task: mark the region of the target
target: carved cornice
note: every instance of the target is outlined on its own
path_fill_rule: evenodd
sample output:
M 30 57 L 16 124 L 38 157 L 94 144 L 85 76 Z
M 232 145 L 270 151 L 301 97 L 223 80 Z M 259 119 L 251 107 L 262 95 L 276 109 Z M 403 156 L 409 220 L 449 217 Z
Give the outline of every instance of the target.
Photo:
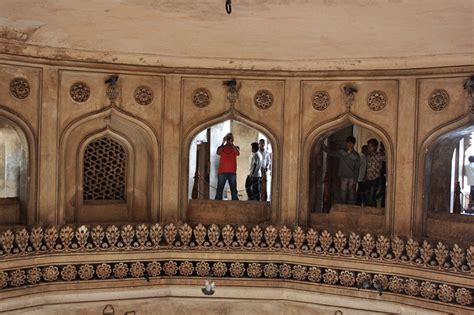
M 399 237 L 389 238 L 384 236 L 360 235 L 353 233 L 347 235 L 340 231 L 332 235 L 329 231 L 304 230 L 299 227 L 292 229 L 285 226 L 278 229 L 272 226 L 223 226 L 199 224 L 193 227 L 187 224 L 177 225 L 173 224 L 161 225 L 157 223 L 152 225 L 142 224 L 134 226 L 128 224 L 121 227 L 96 225 L 90 228 L 84 225 L 76 228 L 70 226 L 24 229 L 4 231 L 0 237 L 2 248 L 0 263 L 0 286 L 5 289 L 45 282 L 134 278 L 148 277 L 208 277 L 293 280 L 310 283 L 375 290 L 465 307 L 472 304 L 472 270 L 474 245 L 465 251 L 457 245 L 449 247 L 439 241 L 435 247 L 429 241 L 405 240 Z M 62 257 L 59 261 L 53 257 Z

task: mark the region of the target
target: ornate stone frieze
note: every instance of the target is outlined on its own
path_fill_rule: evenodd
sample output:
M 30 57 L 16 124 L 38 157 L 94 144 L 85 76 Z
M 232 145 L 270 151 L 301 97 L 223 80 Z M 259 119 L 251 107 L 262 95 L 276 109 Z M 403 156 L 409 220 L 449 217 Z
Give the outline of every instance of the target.
M 384 92 L 380 91 L 374 91 L 369 94 L 369 95 L 367 99 L 367 104 L 370 109 L 374 111 L 379 111 L 385 108 L 387 104 L 387 96 Z
M 69 91 L 70 96 L 72 100 L 78 103 L 83 103 L 87 101 L 89 99 L 90 95 L 90 89 L 89 87 L 86 83 L 82 82 L 75 82 L 71 87 Z
M 260 90 L 255 94 L 254 98 L 254 102 L 256 106 L 260 109 L 266 109 L 270 108 L 273 104 L 274 99 L 273 95 L 270 91 L 266 90 Z
M 326 91 L 318 91 L 314 93 L 312 100 L 312 105 L 315 110 L 319 111 L 323 111 L 327 109 L 331 103 L 330 96 Z
M 149 105 L 153 102 L 154 94 L 153 96 L 153 91 L 150 87 L 146 86 L 140 86 L 135 89 L 134 96 L 136 102 L 140 105 L 145 106 Z
M 10 92 L 12 96 L 18 99 L 24 99 L 28 97 L 30 93 L 30 87 L 29 83 L 26 79 L 22 78 L 14 78 L 10 83 Z
M 429 97 L 428 102 L 428 104 L 432 110 L 436 111 L 440 111 L 447 107 L 449 103 L 449 95 L 447 91 L 442 89 L 437 89 L 433 91 Z
M 282 281 L 289 280 L 316 284 L 322 284 L 337 287 L 355 288 L 372 291 L 378 291 L 380 295 L 387 291 L 404 296 L 421 298 L 430 301 L 435 301 L 467 307 L 472 306 L 472 288 L 460 287 L 445 283 L 426 281 L 410 277 L 402 277 L 393 275 L 367 272 L 310 265 L 262 261 L 263 262 L 229 261 L 189 261 L 169 260 L 167 261 L 130 261 L 81 264 L 77 265 L 48 265 L 29 268 L 12 269 L 0 272 L 0 285 L 3 289 L 14 288 L 27 284 L 36 285 L 42 282 L 55 282 L 79 280 L 79 281 L 140 278 L 145 279 L 160 277 L 188 277 L 195 274 L 200 277 L 222 277 L 239 279 L 243 278 L 252 279 L 278 279 Z M 211 264 L 212 265 L 213 275 L 209 274 Z M 165 274 L 161 274 L 161 265 Z M 79 273 L 79 279 L 75 278 Z
M 209 91 L 207 89 L 203 88 L 197 88 L 193 93 L 193 104 L 198 107 L 201 108 L 207 107 L 210 103 L 211 99 L 211 95 Z

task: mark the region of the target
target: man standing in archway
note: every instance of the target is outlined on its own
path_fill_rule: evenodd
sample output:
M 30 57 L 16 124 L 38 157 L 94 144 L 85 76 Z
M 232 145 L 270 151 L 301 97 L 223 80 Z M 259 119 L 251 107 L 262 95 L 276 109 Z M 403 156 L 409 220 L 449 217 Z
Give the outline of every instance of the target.
M 470 187 L 470 191 L 468 208 L 471 210 L 474 206 L 474 156 L 469 156 L 468 159 L 469 160 L 469 164 L 465 165 L 465 174 L 467 178 L 467 183 Z
M 228 180 L 231 192 L 232 200 L 238 200 L 237 185 L 236 170 L 237 172 L 237 158 L 240 154 L 240 150 L 239 147 L 233 144 L 233 137 L 232 133 L 228 133 L 223 139 L 222 143 L 217 149 L 216 154 L 220 156 L 220 160 L 218 174 L 218 182 L 216 192 L 215 200 L 223 200 L 223 192 L 226 181 Z

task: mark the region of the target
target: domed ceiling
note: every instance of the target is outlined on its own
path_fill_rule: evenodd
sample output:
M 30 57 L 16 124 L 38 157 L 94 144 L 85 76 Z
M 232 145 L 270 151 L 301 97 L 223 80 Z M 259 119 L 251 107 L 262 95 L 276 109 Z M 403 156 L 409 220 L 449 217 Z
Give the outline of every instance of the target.
M 377 69 L 467 65 L 474 63 L 474 1 L 468 0 L 232 0 L 232 12 L 229 16 L 225 10 L 225 0 L 65 0 L 61 1 L 35 0 L 1 0 L 0 5 L 0 52 L 51 58 L 179 67 L 296 70 Z

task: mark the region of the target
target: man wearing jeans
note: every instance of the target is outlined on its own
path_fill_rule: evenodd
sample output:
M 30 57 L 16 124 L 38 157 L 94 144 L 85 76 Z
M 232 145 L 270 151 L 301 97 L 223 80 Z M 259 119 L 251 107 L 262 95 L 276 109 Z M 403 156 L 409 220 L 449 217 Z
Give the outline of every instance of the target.
M 359 173 L 360 163 L 359 154 L 354 149 L 354 147 L 356 140 L 353 136 L 348 136 L 346 140 L 346 146 L 344 150 L 333 151 L 329 150 L 327 146 L 323 145 L 323 150 L 327 152 L 328 155 L 337 157 L 339 161 L 338 174 L 340 181 L 340 203 L 345 204 L 355 204 L 356 198 L 356 186 Z
M 239 147 L 233 144 L 233 137 L 232 133 L 228 133 L 223 139 L 222 143 L 217 149 L 216 154 L 220 156 L 220 161 L 218 173 L 218 182 L 216 192 L 215 200 L 223 200 L 223 192 L 226 181 L 228 181 L 231 190 L 232 200 L 238 200 L 237 185 L 236 177 L 237 163 L 237 158 L 240 154 L 240 150 Z
M 366 172 L 366 186 L 368 197 L 367 206 L 373 207 L 377 207 L 377 192 L 381 185 L 386 185 L 385 181 L 382 183 L 380 179 L 383 162 L 386 160 L 384 152 L 378 152 L 379 141 L 373 138 L 368 141 L 367 171 Z

